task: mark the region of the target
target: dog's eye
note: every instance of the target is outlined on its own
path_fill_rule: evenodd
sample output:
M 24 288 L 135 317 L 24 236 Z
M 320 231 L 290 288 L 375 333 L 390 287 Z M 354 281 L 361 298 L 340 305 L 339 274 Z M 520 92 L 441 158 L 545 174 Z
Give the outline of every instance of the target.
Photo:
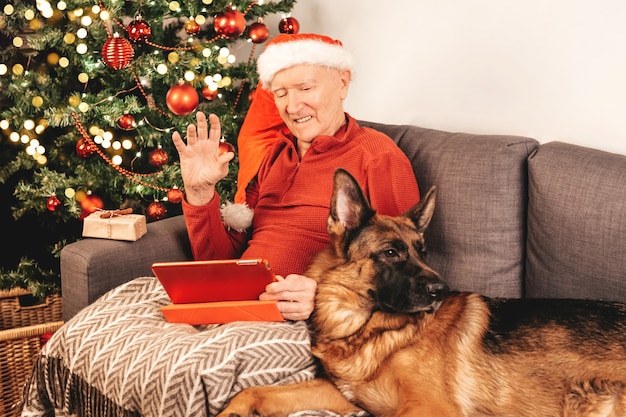
M 394 249 L 388 249 L 384 251 L 383 254 L 386 258 L 395 258 L 399 257 L 399 253 Z

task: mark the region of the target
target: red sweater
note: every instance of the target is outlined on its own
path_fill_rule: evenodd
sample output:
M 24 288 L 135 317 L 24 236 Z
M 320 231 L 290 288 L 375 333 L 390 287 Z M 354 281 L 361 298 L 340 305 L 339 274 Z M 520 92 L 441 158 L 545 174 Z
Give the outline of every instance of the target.
M 360 127 L 352 117 L 346 115 L 348 123 L 334 136 L 323 136 L 315 139 L 300 162 L 298 156 L 294 138 L 283 135 L 276 142 L 261 165 L 255 182 L 251 183 L 246 194 L 247 204 L 255 210 L 251 231 L 241 233 L 230 229 L 222 223 L 218 197 L 204 206 L 191 206 L 183 200 L 183 210 L 193 253 L 195 260 L 234 258 L 267 258 L 276 273 L 285 276 L 291 273 L 300 274 L 304 272 L 313 255 L 330 243 L 326 227 L 333 187 L 333 175 L 336 168 L 341 167 L 351 173 L 360 184 L 373 208 L 382 214 L 395 215 L 403 213 L 419 201 L 419 194 L 413 170 L 408 159 L 392 140 L 385 135 L 372 129 Z

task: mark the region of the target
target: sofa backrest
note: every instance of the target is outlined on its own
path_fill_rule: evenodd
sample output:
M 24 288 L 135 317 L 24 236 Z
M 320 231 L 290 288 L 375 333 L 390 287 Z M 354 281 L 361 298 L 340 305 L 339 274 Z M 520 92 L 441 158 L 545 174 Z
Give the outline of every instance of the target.
M 446 132 L 412 126 L 386 125 L 360 121 L 362 126 L 369 126 L 390 136 L 411 160 L 422 196 L 433 186 L 437 186 L 437 206 L 433 220 L 426 236 L 428 263 L 437 270 L 453 289 L 478 292 L 491 297 L 523 297 L 525 258 L 527 184 L 527 157 L 538 147 L 538 142 L 532 138 L 498 135 L 478 135 Z
M 559 142 L 552 142 L 542 145 L 529 160 L 529 201 L 526 293 L 528 297 L 603 299 L 626 302 L 626 156 Z

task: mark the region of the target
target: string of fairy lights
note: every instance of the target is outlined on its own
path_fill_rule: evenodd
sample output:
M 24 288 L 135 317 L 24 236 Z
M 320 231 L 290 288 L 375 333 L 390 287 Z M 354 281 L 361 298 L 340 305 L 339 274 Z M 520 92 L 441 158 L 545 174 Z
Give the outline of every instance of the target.
M 174 190 L 178 201 L 181 193 L 176 187 L 168 189 L 146 182 L 143 178 L 159 173 L 147 174 L 137 173 L 121 167 L 124 162 L 123 152 L 106 152 L 101 150 L 129 151 L 135 148 L 133 140 L 127 137 L 117 137 L 114 130 L 95 125 L 83 126 L 80 116 L 91 111 L 94 107 L 106 105 L 118 96 L 133 92 L 141 96 L 150 107 L 169 118 L 172 113 L 181 117 L 190 114 L 197 108 L 199 99 L 198 91 L 190 85 L 202 77 L 201 95 L 206 101 L 222 97 L 219 89 L 232 88 L 234 80 L 218 71 L 210 74 L 198 74 L 194 68 L 199 66 L 200 60 L 211 57 L 225 67 L 234 65 L 238 59 L 228 46 L 215 46 L 214 41 L 221 38 L 237 39 L 247 30 L 247 41 L 253 44 L 248 60 L 253 60 L 256 45 L 265 42 L 269 36 L 269 31 L 261 18 L 247 27 L 245 16 L 253 6 L 264 4 L 263 0 L 254 1 L 241 11 L 231 5 L 221 12 L 210 17 L 207 7 L 201 8 L 198 14 L 189 17 L 183 27 L 188 36 L 186 44 L 174 46 L 160 45 L 150 40 L 151 30 L 150 24 L 137 14 L 129 23 L 124 23 L 110 13 L 102 2 L 69 10 L 68 4 L 61 0 L 53 4 L 47 0 L 36 0 L 35 9 L 28 8 L 23 15 L 31 32 L 36 32 L 45 24 L 42 18 L 53 22 L 65 14 L 75 29 L 64 34 L 62 41 L 66 46 L 71 46 L 79 56 L 100 53 L 101 59 L 94 62 L 94 66 L 107 66 L 115 70 L 130 69 L 136 85 L 96 102 L 88 102 L 80 92 L 74 92 L 67 97 L 67 107 L 72 110 L 71 116 L 80 138 L 76 146 L 76 153 L 82 157 L 89 157 L 96 154 L 121 175 L 143 187 L 149 187 L 162 191 L 168 191 L 169 198 Z M 150 80 L 137 74 L 131 67 L 134 56 L 133 46 L 137 42 L 154 48 L 154 55 L 164 59 L 155 66 L 156 74 L 165 75 L 181 61 L 181 54 L 193 50 L 198 55 L 189 61 L 189 69 L 183 70 L 179 83 L 171 86 L 166 98 L 167 110 L 158 106 L 149 93 Z M 17 129 L 8 119 L 0 119 L 0 126 L 11 142 L 24 144 L 24 151 L 43 167 L 48 161 L 46 146 L 38 139 L 49 126 L 49 120 L 41 118 L 26 118 Z M 172 128 L 156 128 L 145 118 L 135 119 L 133 114 L 124 114 L 118 119 L 116 128 L 128 131 L 147 124 L 168 134 Z M 105 27 L 108 37 L 101 50 L 95 52 L 89 41 L 89 30 L 96 23 Z M 28 64 L 18 63 L 9 64 L 0 62 L 0 77 L 10 75 L 16 80 L 30 71 Z M 71 65 L 71 58 L 56 51 L 46 51 L 46 61 L 48 65 L 66 68 Z M 202 42 L 199 47 L 196 37 L 202 25 L 207 24 L 212 17 L 216 37 Z M 284 15 L 278 27 L 281 33 L 297 33 L 299 28 L 297 20 L 288 15 Z M 157 147 L 150 156 L 150 163 L 158 168 L 167 162 L 167 155 Z M 28 37 L 18 34 L 11 41 L 14 48 L 29 49 Z M 49 104 L 42 95 L 34 95 L 29 103 L 38 110 Z M 91 80 L 87 70 L 76 74 L 77 82 L 86 86 Z M 168 3 L 169 11 L 181 13 L 181 4 L 175 0 Z M 4 15 L 8 17 L 17 12 L 15 6 L 7 3 L 3 9 Z M 53 195 L 48 201 L 48 209 L 53 210 L 61 203 Z M 233 107 L 237 104 L 246 82 L 243 78 Z M 78 197 L 72 187 L 65 190 L 65 197 Z M 201 0 L 204 6 L 210 6 L 214 0 Z M 138 150 L 135 158 L 142 156 Z
M 63 40 L 66 44 L 76 44 L 76 53 L 83 55 L 89 52 L 89 45 L 83 40 L 87 39 L 89 26 L 93 23 L 95 15 L 105 22 L 112 22 L 109 12 L 100 5 L 93 5 L 88 14 L 83 7 L 67 12 L 68 18 L 72 21 L 79 21 L 82 26 L 74 33 L 66 33 Z M 44 118 L 36 122 L 30 118 L 23 122 L 23 129 L 27 132 L 32 132 L 36 134 L 33 138 L 28 133 L 10 132 L 9 139 L 14 143 L 20 142 L 26 145 L 26 153 L 34 158 L 41 165 L 45 165 L 47 161 L 43 145 L 37 140 L 36 135 L 41 134 L 47 127 L 47 123 Z M 112 140 L 113 134 L 93 126 L 90 131 L 94 136 L 94 142 L 105 148 L 111 147 L 116 148 L 131 149 L 132 145 L 128 139 L 120 143 Z M 206 85 L 203 89 L 203 95 L 218 97 L 218 88 L 229 87 L 233 82 L 232 78 L 218 74 L 207 75 L 204 80 Z M 217 61 L 222 64 L 235 64 L 236 56 L 230 52 L 229 47 L 215 47 L 218 56 Z M 4 63 L 0 63 L 0 77 L 10 73 L 17 76 L 24 74 L 28 70 L 20 63 L 16 63 L 10 68 Z M 206 16 L 199 14 L 188 21 L 184 28 L 192 35 L 197 33 L 201 25 L 206 22 Z M 51 3 L 45 0 L 38 0 L 36 6 L 42 17 L 48 19 L 53 18 L 55 11 Z M 172 50 L 167 55 L 167 61 L 171 64 L 176 64 L 180 59 L 178 51 L 191 48 L 171 47 L 163 46 L 148 42 L 153 47 Z M 50 52 L 46 58 L 49 65 L 58 65 L 64 68 L 70 65 L 70 60 L 66 57 L 59 56 L 58 52 Z M 79 95 L 71 95 L 68 100 L 68 104 L 84 113 L 90 110 L 90 104 L 82 101 Z M 31 29 L 36 30 L 40 28 L 41 21 L 36 18 L 35 10 L 27 10 L 24 15 Z M 15 36 L 12 41 L 13 45 L 17 48 L 23 47 L 26 42 L 22 36 Z M 32 98 L 32 107 L 39 108 L 44 105 L 44 100 L 40 95 Z M 193 70 L 186 70 L 183 75 L 183 79 L 187 81 L 193 81 L 197 76 Z M 169 69 L 168 64 L 162 63 L 156 67 L 156 72 L 162 75 L 166 74 Z M 89 82 L 89 75 L 83 72 L 78 75 L 78 82 L 85 84 Z M 211 47 L 207 46 L 201 50 L 202 56 L 208 58 L 214 53 Z M 14 5 L 8 4 L 4 6 L 4 14 L 9 16 L 15 12 Z M 173 11 L 180 11 L 180 3 L 172 0 L 169 4 L 169 9 Z M 65 11 L 67 7 L 66 2 L 60 1 L 56 5 L 56 11 Z M 10 129 L 9 120 L 0 120 L 0 129 L 6 130 Z M 117 155 L 112 158 L 112 162 L 117 165 L 122 163 L 121 156 Z M 115 24 L 125 29 L 123 25 L 118 21 L 113 20 Z M 212 0 L 203 0 L 203 4 L 210 4 Z M 148 80 L 141 80 L 142 85 L 146 84 Z M 196 64 L 192 60 L 191 65 Z M 263 4 L 262 0 L 257 3 Z

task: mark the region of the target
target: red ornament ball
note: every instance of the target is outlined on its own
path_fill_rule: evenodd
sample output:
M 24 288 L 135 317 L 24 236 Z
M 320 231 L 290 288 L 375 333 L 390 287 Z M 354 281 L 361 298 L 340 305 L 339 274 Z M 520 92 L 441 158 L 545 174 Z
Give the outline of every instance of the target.
M 217 89 L 215 90 L 210 89 L 209 86 L 205 85 L 202 89 L 201 91 L 204 98 L 209 101 L 213 100 L 218 97 L 219 92 Z
M 250 39 L 253 43 L 259 44 L 265 42 L 269 37 L 269 31 L 267 27 L 264 23 L 260 22 L 255 22 L 249 26 L 248 35 Z
M 159 168 L 167 164 L 169 159 L 168 154 L 161 148 L 157 148 L 149 153 L 149 163 L 154 166 Z
M 130 63 L 134 55 L 134 50 L 131 43 L 125 38 L 120 38 L 117 33 L 112 37 L 106 40 L 102 48 L 101 53 L 102 58 L 106 65 L 116 70 L 126 68 Z
M 217 14 L 214 18 L 213 26 L 217 34 L 231 38 L 238 38 L 244 31 L 246 26 L 244 14 L 236 10 L 229 10 Z
M 47 209 L 52 212 L 56 211 L 59 206 L 61 206 L 61 202 L 56 195 L 52 195 L 47 199 L 46 204 Z
M 147 213 L 148 217 L 152 220 L 159 220 L 164 219 L 167 213 L 167 210 L 164 204 L 158 201 L 154 201 L 148 205 L 147 209 Z
M 80 202 L 82 208 L 82 212 L 79 218 L 83 219 L 97 210 L 104 208 L 104 204 L 101 198 L 92 194 L 88 195 L 82 200 Z
M 191 35 L 195 35 L 199 33 L 201 28 L 199 24 L 197 23 L 193 17 L 189 17 L 191 18 L 184 24 L 184 28 L 187 34 Z
M 221 140 L 219 144 L 218 153 L 220 156 L 228 152 L 234 152 L 235 150 L 234 146 L 230 143 L 224 140 Z
M 191 85 L 182 83 L 172 86 L 167 93 L 166 98 L 166 103 L 171 112 L 179 116 L 185 116 L 192 113 L 197 107 L 199 103 L 199 96 L 196 90 Z
M 129 39 L 134 42 L 145 42 L 150 39 L 151 33 L 151 29 L 148 23 L 139 16 L 137 16 L 134 21 L 130 22 L 126 29 Z
M 174 187 L 167 191 L 167 198 L 170 203 L 177 204 L 183 201 L 183 194 L 182 190 L 176 187 Z
M 285 17 L 279 21 L 278 27 L 280 32 L 284 34 L 298 34 L 300 27 L 299 22 L 295 18 L 291 17 Z
M 135 118 L 130 114 L 124 114 L 118 119 L 117 123 L 120 128 L 126 130 L 130 130 L 135 128 L 136 127 Z
M 77 141 L 76 146 L 76 153 L 80 158 L 87 159 L 93 156 L 96 152 L 96 147 L 89 142 L 82 138 Z

